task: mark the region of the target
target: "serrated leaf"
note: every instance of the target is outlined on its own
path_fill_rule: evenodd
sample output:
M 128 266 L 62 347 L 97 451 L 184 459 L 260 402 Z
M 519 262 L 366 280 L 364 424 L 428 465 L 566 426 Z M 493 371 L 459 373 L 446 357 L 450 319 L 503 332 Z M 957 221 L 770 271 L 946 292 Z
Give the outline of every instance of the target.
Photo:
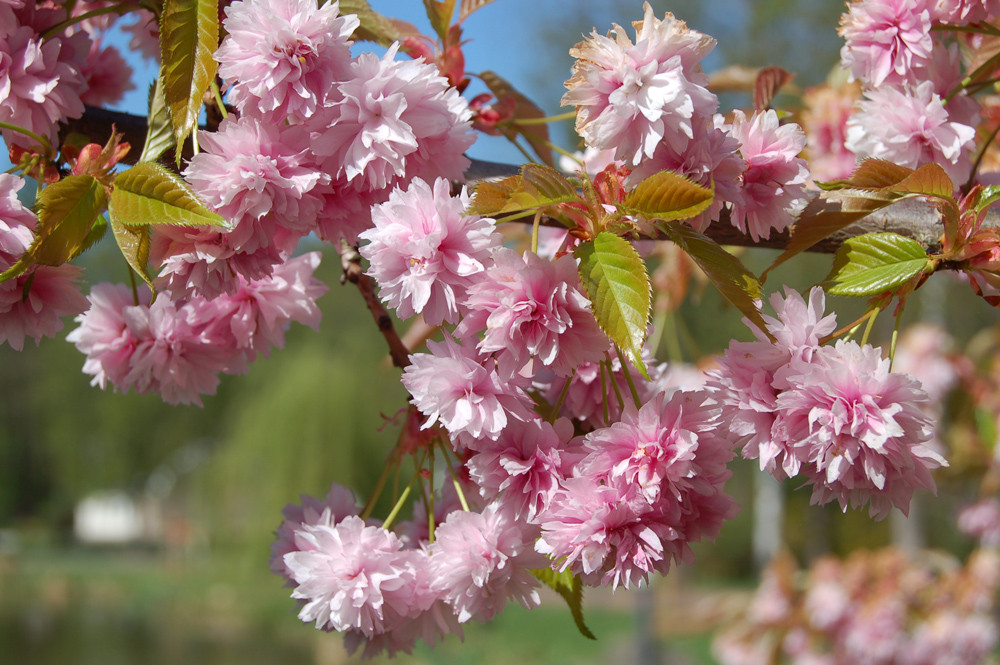
M 660 226 L 673 242 L 692 258 L 722 295 L 763 332 L 770 335 L 756 303 L 761 300 L 762 294 L 760 282 L 738 259 L 708 237 L 682 224 L 675 222 L 666 222 Z
M 533 210 L 550 205 L 582 200 L 574 185 L 556 170 L 539 164 L 527 164 L 521 168 L 521 174 L 496 181 L 484 181 L 477 186 L 470 207 L 471 212 L 484 216 L 498 216 Z
M 976 204 L 976 210 L 980 211 L 988 207 L 1000 199 L 1000 186 L 993 185 L 991 186 L 985 186 L 981 188 Z
M 367 0 L 340 0 L 339 9 L 341 15 L 356 15 L 359 20 L 359 25 L 355 30 L 352 36 L 354 40 L 374 42 L 386 47 L 390 46 L 393 42 L 401 39 L 401 34 L 399 28 L 394 21 L 371 9 Z
M 474 12 L 483 7 L 493 2 L 495 0 L 461 0 L 459 8 L 459 22 L 463 21 Z
M 763 111 L 769 109 L 774 99 L 783 87 L 795 77 L 782 67 L 770 66 L 761 69 L 756 76 L 753 95 L 754 107 L 757 111 Z
M 456 0 L 424 0 L 424 3 L 428 20 L 438 36 L 442 41 L 446 40 L 448 31 L 454 11 Z
M 213 55 L 219 43 L 218 0 L 164 0 L 160 23 L 161 65 L 160 78 L 163 82 L 164 98 L 170 113 L 176 146 L 182 146 L 196 126 L 204 95 L 215 76 L 217 65 Z M 178 148 L 177 157 L 179 163 L 181 152 Z
M 227 222 L 222 217 L 208 209 L 181 179 L 160 165 L 152 162 L 143 162 L 119 174 L 115 179 L 109 207 L 115 220 L 127 226 L 145 226 L 161 224 L 192 226 L 205 225 L 226 226 Z
M 894 185 L 888 188 L 892 193 L 931 196 L 949 200 L 953 199 L 955 188 L 951 179 L 940 165 L 932 162 L 923 165 Z
M 865 297 L 877 295 L 897 288 L 929 267 L 928 254 L 918 242 L 894 233 L 870 233 L 847 240 L 835 256 L 833 268 L 823 286 L 832 295 Z
M 626 197 L 620 208 L 626 212 L 646 218 L 666 221 L 690 219 L 704 212 L 714 200 L 714 190 L 696 183 L 679 174 L 669 171 L 661 171 L 641 181 Z
M 580 261 L 578 271 L 591 301 L 593 312 L 600 327 L 648 381 L 648 374 L 640 355 L 647 333 L 647 327 L 652 305 L 651 287 L 645 263 L 631 244 L 619 236 L 606 232 L 601 232 L 592 241 L 579 245 L 573 252 Z
M 92 175 L 70 175 L 42 189 L 38 198 L 38 222 L 34 241 L 19 259 L 7 270 L 0 275 L 0 282 L 19 276 L 35 265 L 59 266 L 80 254 L 94 241 L 92 234 L 95 224 L 107 205 L 107 197 L 104 187 Z
M 480 74 L 481 79 L 491 92 L 498 100 L 509 97 L 515 100 L 513 124 L 517 134 L 522 135 L 529 143 L 534 151 L 544 163 L 550 166 L 554 166 L 552 151 L 549 145 L 549 136 L 548 127 L 545 123 L 526 125 L 516 123 L 518 119 L 540 119 L 546 117 L 544 111 L 528 98 L 517 90 L 506 80 L 494 72 L 487 70 Z
M 151 234 L 149 226 L 127 226 L 116 219 L 112 212 L 110 223 L 114 236 L 122 254 L 128 264 L 141 278 L 149 287 L 154 294 L 156 293 L 148 268 Z
M 150 95 L 148 107 L 148 124 L 146 136 L 142 152 L 138 161 L 155 161 L 176 145 L 174 137 L 170 115 L 164 96 L 161 80 L 158 78 L 150 90 Z
M 868 215 L 873 210 L 857 211 L 845 211 L 840 203 L 817 198 L 811 201 L 803 211 L 793 226 L 790 240 L 786 249 L 761 275 L 761 283 L 765 281 L 770 272 L 798 254 L 806 251 L 819 242 L 840 231 Z M 877 204 L 876 209 L 887 206 L 890 202 L 871 202 Z
M 895 185 L 913 173 L 913 169 L 907 168 L 886 160 L 870 158 L 862 161 L 850 178 L 825 182 L 816 182 L 820 188 L 828 191 L 844 189 L 873 190 L 883 189 Z
M 583 616 L 582 604 L 583 600 L 582 583 L 579 577 L 574 575 L 568 570 L 559 572 L 549 569 L 531 570 L 531 572 L 537 579 L 560 595 L 567 603 L 576 626 L 580 633 L 585 637 L 592 640 L 598 639 L 586 625 Z

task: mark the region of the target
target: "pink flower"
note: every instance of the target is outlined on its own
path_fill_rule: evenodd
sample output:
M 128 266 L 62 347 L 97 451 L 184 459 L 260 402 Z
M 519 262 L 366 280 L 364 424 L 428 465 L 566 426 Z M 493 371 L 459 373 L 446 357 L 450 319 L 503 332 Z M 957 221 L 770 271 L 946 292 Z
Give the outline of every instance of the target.
M 974 148 L 975 129 L 971 126 L 950 120 L 948 111 L 935 91 L 933 81 L 924 81 L 913 87 L 886 86 L 865 92 L 867 99 L 859 103 L 859 110 L 848 122 L 847 147 L 860 156 L 886 159 L 907 167 L 915 168 L 929 162 L 935 162 L 942 166 L 956 184 L 964 182 L 968 177 L 971 166 L 970 153 Z
M 78 32 L 68 37 L 56 36 L 43 41 L 31 26 L 22 25 L 6 33 L 0 30 L 0 121 L 20 126 L 55 142 L 58 134 L 58 124 L 65 119 L 79 117 L 85 110 L 80 96 L 86 92 L 87 84 L 80 70 L 90 46 L 90 40 L 84 32 Z M 3 129 L 0 133 L 8 144 L 30 148 L 35 146 L 34 140 L 19 132 Z
M 132 68 L 128 65 L 115 46 L 103 47 L 99 39 L 92 42 L 81 72 L 87 83 L 87 90 L 81 97 L 81 101 L 86 105 L 101 106 L 116 103 L 122 99 L 126 92 L 135 88 Z
M 411 364 L 405 369 L 401 381 L 412 396 L 414 405 L 427 417 L 424 429 L 439 421 L 454 438 L 461 437 L 496 439 L 508 424 L 508 415 L 522 421 L 529 418 L 531 404 L 523 389 L 526 383 L 515 378 L 501 379 L 495 368 L 487 369 L 471 343 L 461 344 L 447 335 L 443 342 L 428 341 L 429 354 L 415 354 L 410 356 Z
M 436 539 L 431 548 L 431 569 L 434 587 L 452 607 L 461 624 L 473 618 L 483 622 L 488 621 L 503 610 L 508 600 L 515 600 L 528 609 L 538 606 L 541 602 L 537 590 L 540 583 L 529 571 L 546 567 L 546 559 L 534 551 L 533 544 L 537 529 L 526 525 L 494 502 L 481 513 L 454 511 L 436 531 Z
M 296 532 L 301 530 L 306 526 L 322 525 L 332 527 L 350 515 L 356 515 L 358 511 L 356 500 L 352 491 L 344 486 L 334 483 L 323 500 L 304 494 L 300 496 L 301 504 L 289 504 L 281 511 L 285 519 L 276 530 L 275 542 L 271 546 L 271 554 L 269 564 L 271 571 L 291 581 L 291 573 L 284 561 L 284 556 L 290 552 L 299 551 L 301 547 L 309 547 L 314 542 L 296 537 Z
M 885 517 L 894 505 L 906 514 L 914 488 L 921 487 L 933 491 L 935 486 L 929 470 L 947 465 L 944 459 L 924 445 L 930 437 L 929 423 L 921 408 L 928 398 L 913 378 L 888 372 L 888 364 L 873 347 L 839 341 L 835 347 L 819 347 L 810 361 L 793 357 L 785 377 L 790 387 L 776 398 L 781 420 L 775 425 L 780 435 L 788 441 L 813 489 L 812 502 L 823 504 L 835 498 L 844 509 L 870 503 L 870 515 L 880 519 Z
M 553 425 L 538 419 L 533 419 L 525 423 L 511 422 L 495 442 L 481 442 L 479 451 L 468 460 L 467 464 L 471 478 L 479 488 L 484 498 L 491 501 L 499 496 L 505 508 L 518 518 L 533 519 L 548 503 L 568 469 L 566 445 L 573 436 L 573 427 L 567 419 L 560 419 Z
M 933 47 L 930 10 L 933 0 L 864 0 L 849 4 L 848 13 L 842 16 L 839 32 L 846 40 L 841 52 L 842 67 L 851 71 L 852 78 L 862 79 L 869 87 L 876 88 L 887 82 L 894 84 L 912 81 L 912 71 L 929 63 Z
M 412 602 L 412 592 L 408 590 L 413 585 L 414 575 L 401 542 L 394 534 L 379 527 L 366 525 L 358 516 L 348 516 L 334 526 L 305 524 L 296 534 L 305 546 L 284 556 L 284 562 L 296 586 L 291 597 L 305 601 L 298 617 L 306 623 L 315 622 L 317 629 L 356 630 L 369 637 L 383 632 L 390 607 L 396 613 L 405 615 Z
M 37 344 L 42 337 L 52 336 L 64 327 L 60 317 L 79 314 L 87 308 L 87 301 L 76 285 L 82 272 L 75 266 L 63 265 L 59 266 L 38 266 L 15 278 L 0 282 L 0 343 L 7 343 L 16 350 L 22 350 L 25 337 L 33 338 Z M 37 222 L 35 215 L 21 204 L 16 194 L 24 185 L 23 179 L 7 174 L 0 174 L 0 273 L 13 266 L 34 241 Z
M 197 194 L 218 213 L 234 225 L 233 233 L 238 237 L 245 233 L 238 228 L 245 223 L 265 219 L 296 233 L 305 234 L 312 229 L 323 201 L 310 191 L 328 178 L 312 160 L 309 150 L 309 136 L 300 128 L 263 122 L 248 116 L 236 120 L 226 118 L 215 133 L 200 132 L 199 139 L 203 151 L 193 157 L 184 172 L 185 177 Z
M 665 143 L 675 152 L 682 152 L 695 135 L 694 117 L 711 117 L 717 107 L 717 99 L 705 86 L 707 79 L 700 67 L 700 62 L 715 45 L 715 40 L 686 26 L 668 13 L 663 20 L 656 19 L 649 3 L 644 3 L 644 20 L 634 23 L 637 41 L 633 44 L 622 27 L 615 25 L 612 33 L 605 37 L 594 32 L 588 39 L 577 44 L 570 52 L 576 59 L 572 78 L 565 83 L 569 90 L 562 98 L 562 105 L 574 105 L 577 109 L 576 129 L 591 148 L 604 149 L 615 148 L 615 157 L 629 164 L 637 164 L 645 157 L 652 157 L 658 144 Z
M 228 35 L 214 55 L 219 64 L 219 75 L 227 81 L 229 101 L 247 115 L 300 122 L 314 114 L 324 103 L 326 95 L 336 82 L 347 77 L 350 58 L 349 37 L 360 24 L 355 15 L 339 16 L 339 2 L 334 1 L 317 8 L 317 0 L 241 0 L 228 6 L 223 24 Z
M 496 352 L 502 372 L 515 373 L 533 357 L 560 376 L 569 376 L 578 365 L 603 359 L 608 341 L 590 310 L 590 302 L 580 290 L 576 263 L 573 255 L 566 255 L 554 261 L 547 261 L 530 252 L 520 256 L 512 250 L 501 248 L 494 253 L 494 264 L 480 281 L 469 289 L 468 313 L 462 323 L 461 331 L 486 330 L 478 349 L 485 353 Z
M 823 85 L 806 89 L 803 99 L 806 107 L 801 116 L 801 123 L 807 138 L 808 166 L 814 179 L 822 181 L 848 178 L 857 167 L 856 156 L 846 148 L 847 122 L 852 112 L 852 107 L 860 95 L 860 84 L 849 85 L 837 87 Z
M 495 232 L 494 220 L 464 213 L 471 200 L 465 190 L 457 197 L 451 197 L 449 181 L 439 177 L 432 188 L 423 180 L 414 179 L 405 191 L 397 188 L 386 203 L 372 207 L 373 228 L 361 234 L 361 239 L 370 241 L 359 250 L 372 263 L 368 273 L 379 283 L 381 298 L 404 320 L 420 312 L 431 326 L 446 322 L 457 323 L 460 314 L 459 305 L 465 300 L 468 287 L 474 283 L 474 276 L 484 271 L 492 250 L 501 244 L 501 236 Z
M 462 153 L 471 146 L 476 136 L 470 132 L 471 113 L 466 102 L 433 65 L 420 61 L 394 61 L 398 48 L 395 43 L 381 59 L 371 53 L 362 53 L 351 65 L 350 76 L 337 87 L 337 100 L 332 104 L 325 128 L 319 128 L 313 141 L 316 154 L 327 158 L 328 171 L 335 177 L 344 176 L 350 183 L 358 178 L 367 190 L 379 190 L 416 177 L 429 181 L 435 178 L 461 179 L 469 163 Z
M 82 371 L 93 376 L 92 385 L 106 386 L 109 382 L 124 392 L 134 390 L 139 393 L 158 392 L 167 403 L 201 404 L 200 394 L 214 394 L 219 382 L 218 372 L 225 371 L 233 373 L 241 370 L 244 363 L 240 350 L 215 344 L 198 323 L 197 305 L 177 305 L 165 298 L 159 298 L 151 305 L 133 303 L 130 289 L 121 285 L 99 284 L 93 287 L 90 297 L 91 309 L 75 318 L 80 325 L 66 337 L 88 356 Z
M 783 231 L 793 222 L 791 209 L 804 203 L 805 187 L 809 173 L 804 159 L 797 157 L 807 143 L 805 135 L 799 126 L 794 124 L 779 125 L 777 114 L 772 110 L 762 113 L 755 113 L 749 120 L 741 111 L 736 110 L 731 134 L 741 143 L 740 152 L 747 165 L 742 175 L 742 196 L 733 204 L 732 223 L 744 233 L 748 233 L 754 241 L 769 237 L 771 230 Z
M 731 445 L 718 421 L 719 411 L 707 393 L 678 391 L 671 397 L 660 395 L 638 410 L 628 409 L 620 422 L 588 434 L 582 443 L 586 456 L 574 467 L 574 477 L 566 481 L 537 519 L 543 530 L 537 549 L 583 575 L 585 583 L 627 587 L 648 577 L 649 572 L 667 573 L 671 560 L 679 562 L 690 557 L 689 544 L 704 538 L 714 538 L 724 522 L 735 514 L 737 504 L 721 490 L 731 474 L 726 466 L 732 457 Z
M 936 20 L 945 23 L 956 25 L 991 21 L 1000 16 L 1000 0 L 937 0 L 935 10 L 936 14 Z
M 312 276 L 320 261 L 320 252 L 310 252 L 277 265 L 270 277 L 243 283 L 232 296 L 224 294 L 205 302 L 199 311 L 200 322 L 206 326 L 208 336 L 217 337 L 215 344 L 245 351 L 248 361 L 254 361 L 258 353 L 268 357 L 271 348 L 284 348 L 286 327 L 293 321 L 318 330 L 321 316 L 316 300 L 327 291 L 327 286 Z
M 994 498 L 988 498 L 964 507 L 960 512 L 957 519 L 957 526 L 961 532 L 976 539 L 981 547 L 1000 547 L 1000 501 Z

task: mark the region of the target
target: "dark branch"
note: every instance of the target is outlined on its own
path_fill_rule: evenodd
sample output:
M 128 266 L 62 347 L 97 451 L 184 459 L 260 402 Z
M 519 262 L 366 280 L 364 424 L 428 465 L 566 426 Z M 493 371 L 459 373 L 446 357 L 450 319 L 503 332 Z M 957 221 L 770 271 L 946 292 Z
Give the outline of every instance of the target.
M 868 216 L 844 230 L 815 245 L 810 252 L 834 253 L 846 239 L 871 232 L 892 232 L 914 239 L 932 253 L 938 250 L 942 229 L 939 214 L 929 203 L 915 199 L 909 199 L 887 207 Z M 112 123 L 133 147 L 126 161 L 137 159 L 146 135 L 146 117 L 88 106 L 82 118 L 68 122 L 64 133 L 77 132 L 102 142 L 110 135 Z M 783 249 L 787 247 L 789 236 L 788 232 L 773 234 L 766 240 L 754 241 L 729 224 L 728 212 L 723 211 L 722 219 L 707 230 L 706 234 L 721 244 L 726 245 Z M 474 160 L 465 177 L 470 185 L 483 180 L 515 175 L 520 171 L 517 166 Z M 1000 213 L 990 211 L 984 226 L 1000 227 Z

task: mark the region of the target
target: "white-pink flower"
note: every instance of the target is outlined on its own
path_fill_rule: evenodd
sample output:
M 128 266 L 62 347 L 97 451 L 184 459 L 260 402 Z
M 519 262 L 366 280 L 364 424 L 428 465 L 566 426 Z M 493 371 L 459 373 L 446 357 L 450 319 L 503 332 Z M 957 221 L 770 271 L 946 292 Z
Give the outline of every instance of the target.
M 649 3 L 644 3 L 644 20 L 634 23 L 637 38 L 634 44 L 621 26 L 616 25 L 607 37 L 594 31 L 590 37 L 576 45 L 570 52 L 576 59 L 572 78 L 565 83 L 569 90 L 562 98 L 562 105 L 574 105 L 577 109 L 576 129 L 591 148 L 614 149 L 616 158 L 636 165 L 645 157 L 652 157 L 658 144 L 665 143 L 675 152 L 682 152 L 695 135 L 695 117 L 711 117 L 718 106 L 717 98 L 705 86 L 707 78 L 701 70 L 700 62 L 715 45 L 715 40 L 686 26 L 669 13 L 661 20 L 656 18 Z
M 867 99 L 860 102 L 858 112 L 848 120 L 847 147 L 861 157 L 871 157 L 885 159 L 913 169 L 928 162 L 935 162 L 944 168 L 956 186 L 968 178 L 971 166 L 970 155 L 975 146 L 975 127 L 950 120 L 948 110 L 935 90 L 933 81 L 924 81 L 914 86 L 885 86 L 865 92 Z
M 401 381 L 412 396 L 414 405 L 427 417 L 424 429 L 439 421 L 454 438 L 463 437 L 496 439 L 507 425 L 510 417 L 520 420 L 529 419 L 531 411 L 531 403 L 524 391 L 527 381 L 515 377 L 501 378 L 494 367 L 487 368 L 471 341 L 459 342 L 447 335 L 443 342 L 428 341 L 429 352 L 410 355 L 411 363 L 404 371 Z
M 357 503 L 352 491 L 344 486 L 334 483 L 323 500 L 304 494 L 300 496 L 301 504 L 287 504 L 281 513 L 285 518 L 276 530 L 275 539 L 271 546 L 271 554 L 269 564 L 271 571 L 291 581 L 291 573 L 284 561 L 284 556 L 288 553 L 309 547 L 315 542 L 296 538 L 296 532 L 307 526 L 323 525 L 332 527 L 347 517 L 358 513 Z
M 583 363 L 601 361 L 607 348 L 607 338 L 598 326 L 586 296 L 581 292 L 575 258 L 569 254 L 550 262 L 526 251 L 522 257 L 511 249 L 501 248 L 494 253 L 494 263 L 474 286 L 470 287 L 466 305 L 469 311 L 462 323 L 461 331 L 470 333 L 485 330 L 479 349 L 485 353 L 496 353 L 503 373 L 514 373 L 533 358 L 560 376 L 566 376 Z
M 73 265 L 37 266 L 19 276 L 0 283 L 0 344 L 6 342 L 16 350 L 22 350 L 25 338 L 33 338 L 37 344 L 42 337 L 52 336 L 63 328 L 61 317 L 78 314 L 87 308 L 87 301 L 76 285 L 82 271 Z M 10 174 L 0 174 L 0 273 L 12 267 L 35 240 L 36 216 L 17 199 L 17 192 L 24 186 L 24 180 Z
M 348 516 L 334 526 L 320 525 L 304 525 L 295 535 L 304 543 L 303 547 L 284 556 L 284 562 L 296 587 L 291 596 L 305 602 L 298 615 L 302 621 L 315 624 L 318 629 L 356 630 L 368 637 L 384 632 L 386 619 L 390 609 L 405 616 L 411 603 L 414 575 L 401 541 L 392 533 L 380 527 L 367 525 L 358 516 Z
M 736 110 L 731 134 L 741 143 L 740 154 L 747 165 L 741 177 L 741 196 L 733 204 L 731 220 L 734 226 L 751 236 L 754 241 L 769 237 L 771 230 L 783 231 L 793 222 L 792 209 L 804 203 L 806 183 L 809 173 L 805 160 L 798 156 L 806 144 L 806 136 L 797 124 L 780 125 L 775 111 L 756 112 L 748 120 L 741 110 Z
M 359 235 L 369 243 L 361 246 L 360 252 L 371 264 L 368 274 L 379 284 L 381 298 L 404 320 L 420 312 L 429 324 L 456 323 L 468 288 L 474 283 L 474 276 L 485 270 L 493 250 L 502 243 L 492 219 L 464 214 L 470 199 L 464 188 L 459 196 L 452 197 L 448 180 L 440 178 L 434 181 L 433 188 L 421 179 L 414 179 L 406 190 L 395 189 L 387 202 L 372 207 L 373 228 Z
M 497 503 L 492 503 L 481 512 L 454 511 L 436 531 L 436 539 L 430 549 L 433 586 L 452 607 L 461 624 L 473 618 L 483 622 L 488 621 L 503 610 L 508 600 L 514 600 L 529 609 L 540 605 L 537 588 L 541 586 L 530 570 L 545 568 L 547 561 L 533 549 L 538 527 L 529 526 Z
M 778 434 L 787 441 L 813 489 L 813 502 L 822 504 L 837 499 L 842 509 L 868 504 L 871 516 L 883 519 L 894 506 L 907 513 L 913 490 L 918 487 L 934 491 L 935 485 L 929 471 L 948 463 L 925 445 L 931 436 L 928 419 L 920 409 L 928 399 L 915 380 L 908 376 L 889 372 L 888 363 L 875 348 L 841 341 L 834 347 L 819 347 L 810 360 L 793 358 L 784 377 L 789 387 L 777 397 L 779 420 L 775 425 Z
M 78 32 L 70 36 L 55 36 L 43 41 L 32 27 L 22 25 L 7 32 L 0 30 L 0 121 L 20 126 L 55 142 L 60 121 L 81 116 L 85 108 L 80 98 L 86 91 L 87 85 L 81 70 L 91 43 L 85 32 Z M 31 148 L 37 143 L 25 134 L 4 128 L 0 133 L 7 144 Z
M 81 101 L 86 105 L 100 106 L 119 102 L 129 90 L 134 90 L 133 71 L 114 45 L 103 46 L 100 39 L 94 39 L 81 70 L 87 84 L 87 90 L 81 97 Z
M 848 4 L 848 12 L 842 16 L 839 32 L 846 40 L 841 52 L 842 67 L 850 70 L 852 78 L 863 80 L 868 87 L 876 88 L 887 82 L 894 84 L 913 81 L 913 70 L 929 64 L 933 48 L 931 9 L 935 0 L 863 0 Z
M 338 1 L 326 3 L 318 8 L 316 0 L 242 0 L 229 5 L 223 25 L 228 34 L 214 56 L 219 63 L 219 74 L 227 83 L 229 100 L 245 115 L 265 117 L 274 120 L 300 122 L 310 117 L 322 106 L 335 83 L 347 77 L 350 59 L 350 36 L 359 25 L 358 16 L 340 16 Z
M 381 59 L 371 53 L 362 53 L 352 63 L 349 77 L 338 86 L 336 98 L 322 119 L 326 127 L 319 126 L 319 120 L 311 124 L 315 130 L 314 151 L 326 159 L 327 170 L 335 177 L 343 176 L 349 181 L 359 180 L 366 189 L 379 190 L 416 177 L 429 181 L 439 177 L 460 180 L 470 161 L 462 154 L 474 143 L 475 136 L 471 131 L 471 113 L 466 102 L 433 65 L 421 61 L 395 61 L 399 43 L 393 45 Z

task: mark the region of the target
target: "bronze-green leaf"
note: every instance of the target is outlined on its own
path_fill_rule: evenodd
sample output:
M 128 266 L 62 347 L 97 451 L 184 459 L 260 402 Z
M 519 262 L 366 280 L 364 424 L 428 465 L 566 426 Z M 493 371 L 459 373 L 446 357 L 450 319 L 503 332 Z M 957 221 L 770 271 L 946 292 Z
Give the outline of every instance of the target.
M 166 104 L 161 79 L 158 78 L 150 90 L 147 134 L 139 161 L 155 161 L 167 151 L 171 149 L 176 145 L 169 111 Z
M 494 1 L 495 0 L 461 0 L 459 8 L 459 22 L 463 21 L 471 14 L 486 5 Z
M 227 222 L 222 217 L 208 209 L 182 180 L 161 165 L 151 162 L 142 162 L 119 174 L 115 179 L 109 207 L 114 219 L 127 226 L 145 226 L 161 224 L 192 226 L 203 225 L 226 226 Z
M 527 164 L 521 168 L 521 174 L 496 181 L 484 181 L 477 186 L 470 208 L 471 212 L 485 216 L 500 216 L 535 210 L 551 205 L 582 200 L 574 185 L 558 171 L 549 167 L 537 164 Z
M 642 348 L 645 341 L 652 302 L 651 287 L 645 263 L 631 244 L 619 236 L 606 232 L 601 232 L 591 241 L 580 245 L 573 251 L 580 261 L 578 271 L 592 303 L 593 312 L 601 328 L 643 375 L 648 379 L 648 374 L 641 357 Z
M 149 226 L 127 226 L 116 219 L 115 215 L 111 213 L 111 225 L 114 236 L 122 254 L 129 266 L 136 272 L 155 294 L 155 289 L 148 268 L 151 234 Z
M 916 241 L 894 233 L 871 233 L 846 240 L 835 256 L 833 268 L 823 286 L 830 294 L 847 296 L 870 297 L 895 289 L 919 274 L 931 269 L 929 257 L 921 245 Z
M 359 27 L 354 30 L 353 39 L 357 40 L 374 42 L 386 47 L 390 46 L 393 42 L 401 39 L 400 30 L 394 22 L 383 15 L 371 9 L 367 0 L 340 0 L 339 7 L 340 15 L 356 15 L 359 20 Z
M 439 38 L 443 41 L 446 40 L 448 31 L 454 11 L 456 0 L 424 0 L 424 3 L 428 19 Z
M 827 191 L 845 189 L 872 190 L 885 189 L 898 183 L 913 173 L 913 169 L 907 168 L 886 160 L 870 158 L 861 162 L 850 178 L 826 182 L 816 182 L 819 187 Z
M 737 258 L 728 252 L 712 239 L 682 224 L 675 222 L 666 222 L 660 226 L 671 240 L 694 260 L 721 294 L 762 331 L 769 335 L 757 303 L 762 297 L 760 282 Z
M 0 282 L 17 277 L 36 265 L 58 266 L 74 258 L 96 241 L 94 228 L 107 204 L 107 196 L 103 185 L 91 175 L 70 175 L 42 189 L 38 199 L 38 223 L 34 241 L 14 265 L 0 275 Z
M 506 80 L 494 72 L 486 70 L 480 73 L 481 79 L 497 99 L 511 98 L 515 100 L 514 116 L 512 121 L 514 133 L 522 135 L 542 161 L 549 166 L 554 166 L 552 151 L 549 145 L 549 136 L 548 127 L 546 123 L 524 124 L 519 124 L 517 120 L 536 120 L 546 117 L 545 112 L 526 96 L 517 90 Z M 501 131 L 510 131 L 500 126 Z
M 215 75 L 217 66 L 213 56 L 219 42 L 218 0 L 164 0 L 160 24 L 161 63 L 160 76 L 163 82 L 164 99 L 170 112 L 176 145 L 180 147 L 195 128 L 204 95 Z M 178 148 L 178 163 L 181 152 Z
M 592 640 L 598 639 L 585 624 L 582 605 L 583 600 L 582 583 L 579 577 L 574 575 L 568 570 L 560 572 L 549 569 L 531 570 L 534 576 L 561 596 L 566 602 L 570 610 L 575 624 L 580 633 L 585 637 Z
M 669 171 L 661 171 L 639 182 L 626 196 L 620 208 L 628 213 L 650 219 L 657 219 L 665 221 L 690 219 L 700 214 L 710 206 L 714 198 L 713 188 L 702 186 L 679 174 Z

